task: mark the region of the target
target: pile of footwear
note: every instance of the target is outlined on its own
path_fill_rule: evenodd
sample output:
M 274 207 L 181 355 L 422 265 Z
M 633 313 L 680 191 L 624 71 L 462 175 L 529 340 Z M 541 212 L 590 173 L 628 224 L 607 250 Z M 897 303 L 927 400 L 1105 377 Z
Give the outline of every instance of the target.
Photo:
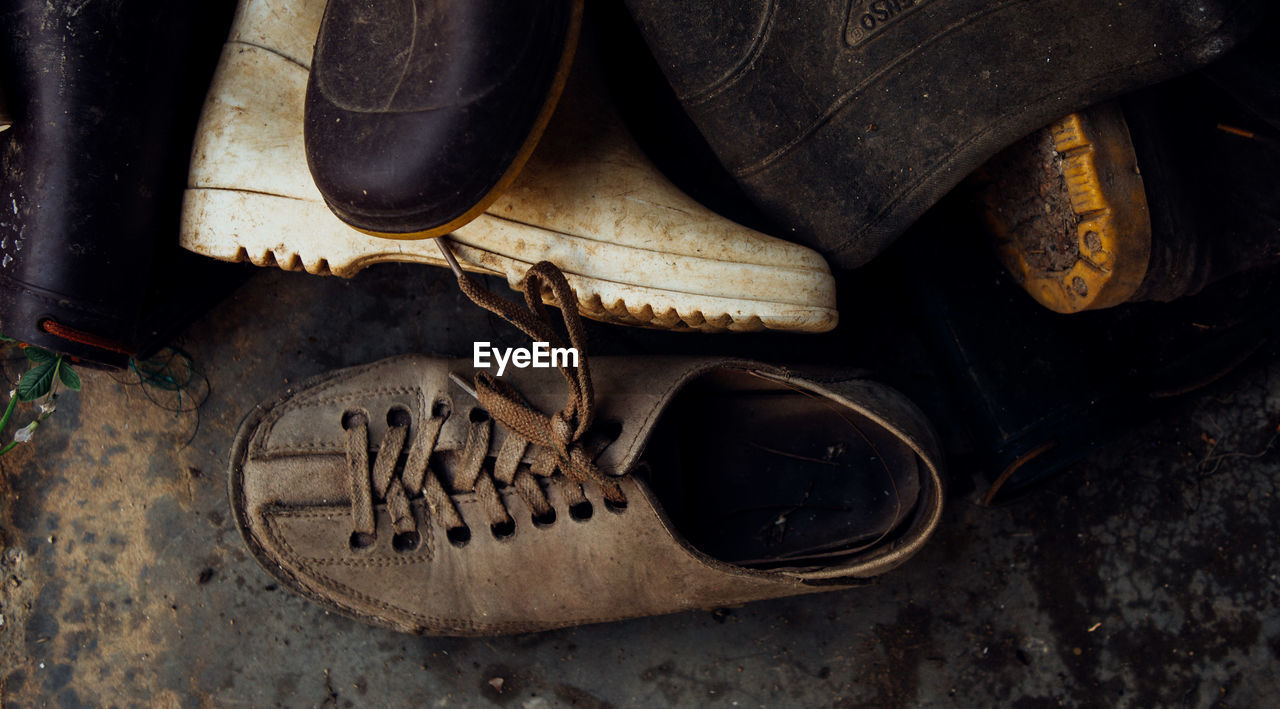
M 375 263 L 408 262 L 451 268 L 463 293 L 531 339 L 516 367 L 408 355 L 318 376 L 253 409 L 230 451 L 229 488 L 234 517 L 250 551 L 280 583 L 335 612 L 411 633 L 473 635 L 525 632 L 857 586 L 909 560 L 941 524 L 946 458 L 986 470 L 988 503 L 1021 494 L 1107 438 L 1126 420 L 1221 374 L 1274 338 L 1280 287 L 1266 268 L 1280 259 L 1280 53 L 1264 40 L 1276 11 L 1254 0 L 939 2 L 720 0 L 705 3 L 450 0 L 242 0 L 233 18 L 178 3 L 97 3 L 71 9 L 30 1 L 0 13 L 13 35 L 5 46 L 3 168 L 0 220 L 0 331 L 70 355 L 116 366 L 155 349 L 245 276 L 233 261 L 346 278 Z M 583 320 L 691 332 L 831 332 L 838 327 L 837 280 L 860 294 L 843 327 L 861 328 L 867 312 L 893 309 L 891 319 L 845 367 L 801 367 L 726 357 L 588 357 Z M 523 305 L 491 293 L 475 274 L 504 277 Z

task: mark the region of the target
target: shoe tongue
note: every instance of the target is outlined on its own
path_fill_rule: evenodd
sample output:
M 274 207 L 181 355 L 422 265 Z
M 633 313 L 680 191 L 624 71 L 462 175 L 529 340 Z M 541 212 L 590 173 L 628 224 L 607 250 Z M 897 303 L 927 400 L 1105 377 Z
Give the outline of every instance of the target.
M 595 399 L 594 423 L 583 440 L 590 450 L 601 450 L 594 460 L 603 473 L 617 476 L 626 474 L 646 442 L 659 413 L 683 381 L 717 364 L 714 360 L 679 358 L 620 358 L 595 358 L 591 369 Z M 567 400 L 568 388 L 563 377 L 557 369 L 509 369 L 500 377 L 502 381 L 514 387 L 535 410 L 549 416 L 562 410 Z M 448 392 L 453 404 L 451 415 L 442 428 L 436 450 L 460 452 L 465 448 L 470 428 L 470 411 L 482 408 L 473 396 L 451 379 Z M 489 455 L 496 456 L 512 432 L 496 420 L 492 427 Z M 473 388 L 475 369 L 470 360 L 455 361 L 452 371 Z M 524 462 L 531 463 L 538 449 L 532 445 L 525 451 Z

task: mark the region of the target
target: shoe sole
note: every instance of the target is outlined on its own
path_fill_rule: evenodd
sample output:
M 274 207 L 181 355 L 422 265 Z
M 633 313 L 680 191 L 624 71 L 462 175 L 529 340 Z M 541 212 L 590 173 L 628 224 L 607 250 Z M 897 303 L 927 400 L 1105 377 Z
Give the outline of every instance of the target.
M 519 291 L 527 267 L 543 259 L 557 263 L 577 292 L 581 314 L 605 322 L 678 330 L 824 332 L 837 326 L 834 279 L 823 257 L 810 249 L 747 229 L 716 215 L 679 191 L 645 158 L 616 115 L 582 100 L 578 115 L 564 105 L 521 174 L 483 214 L 448 237 L 464 269 L 503 276 Z M 286 13 L 254 1 L 242 5 L 201 117 L 183 209 L 179 241 L 184 248 L 213 258 L 347 277 L 374 263 L 401 262 L 446 265 L 431 241 L 375 239 L 343 223 L 327 208 L 307 169 L 301 128 L 310 51 L 324 2 L 291 2 Z
M 976 176 L 986 222 L 1005 267 L 1036 301 L 1053 311 L 1066 314 L 1114 306 L 1132 299 L 1143 283 L 1151 259 L 1152 231 L 1143 178 L 1138 174 L 1136 154 L 1123 115 L 1118 107 L 1107 103 L 1061 119 L 998 155 Z

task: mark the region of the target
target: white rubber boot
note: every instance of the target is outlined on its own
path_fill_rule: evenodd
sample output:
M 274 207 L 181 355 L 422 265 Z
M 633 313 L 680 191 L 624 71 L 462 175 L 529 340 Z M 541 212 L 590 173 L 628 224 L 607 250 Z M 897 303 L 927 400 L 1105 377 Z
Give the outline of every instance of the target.
M 837 326 L 834 280 L 823 257 L 808 248 L 756 232 L 713 213 L 677 189 L 647 160 L 588 69 L 575 71 L 555 116 L 530 160 L 512 186 L 483 215 L 448 236 L 464 269 L 501 275 L 517 290 L 528 267 L 544 259 L 559 265 L 578 294 L 581 314 L 602 321 L 678 330 L 727 331 L 775 330 L 821 332 Z M 326 1 L 322 0 L 246 0 L 242 3 L 205 106 L 193 153 L 180 236 L 184 248 L 215 258 L 347 277 L 376 262 L 410 262 L 446 265 L 432 240 L 399 240 L 371 237 L 344 224 L 327 208 L 308 171 L 303 144 L 304 97 L 312 48 Z M 581 51 L 582 62 L 595 59 Z

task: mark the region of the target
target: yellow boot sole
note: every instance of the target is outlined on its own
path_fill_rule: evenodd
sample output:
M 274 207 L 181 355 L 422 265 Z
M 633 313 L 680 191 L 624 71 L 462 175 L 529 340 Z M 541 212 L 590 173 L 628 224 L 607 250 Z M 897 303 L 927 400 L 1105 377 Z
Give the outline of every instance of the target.
M 1100 105 L 1061 119 L 993 158 L 975 177 L 987 225 L 1005 267 L 1033 298 L 1056 313 L 1072 313 L 1115 306 L 1130 299 L 1139 289 L 1146 274 L 1151 254 L 1151 223 L 1144 186 L 1127 126 L 1117 105 Z

